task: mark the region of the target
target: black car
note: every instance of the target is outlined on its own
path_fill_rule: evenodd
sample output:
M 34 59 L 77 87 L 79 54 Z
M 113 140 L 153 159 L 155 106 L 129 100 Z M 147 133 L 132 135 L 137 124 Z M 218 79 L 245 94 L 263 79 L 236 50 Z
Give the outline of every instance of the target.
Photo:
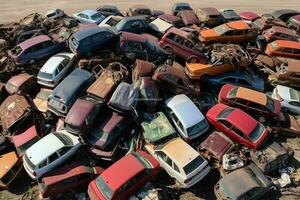
M 63 116 L 65 117 L 71 107 L 77 99 L 79 97 L 83 94 L 88 87 L 95 79 L 93 75 L 89 72 L 85 70 L 81 69 L 75 69 L 72 73 L 67 76 L 53 91 L 51 95 L 49 96 L 48 101 L 48 110 L 59 116 Z
M 154 42 L 146 38 L 145 36 L 132 33 L 124 32 L 123 32 L 121 36 L 120 43 L 120 52 L 126 55 L 130 54 L 134 54 L 134 58 L 137 59 L 145 60 L 153 63 L 158 66 L 160 64 L 164 63 L 167 59 L 170 54 L 160 47 L 157 42 Z
M 95 10 L 100 13 L 106 17 L 110 16 L 111 15 L 123 16 L 123 15 L 117 7 L 112 5 L 103 5 L 99 7 Z
M 117 23 L 115 27 L 120 33 L 121 31 L 124 32 L 139 33 L 143 33 L 148 31 L 148 24 L 145 17 L 141 16 L 134 16 L 132 17 L 127 17 L 123 18 L 120 22 Z

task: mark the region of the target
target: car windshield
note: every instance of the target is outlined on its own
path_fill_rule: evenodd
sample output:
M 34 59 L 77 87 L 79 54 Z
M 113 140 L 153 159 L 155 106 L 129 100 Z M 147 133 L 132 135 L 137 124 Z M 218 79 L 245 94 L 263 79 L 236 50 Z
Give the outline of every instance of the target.
M 107 183 L 102 177 L 103 176 L 98 176 L 98 178 L 96 180 L 96 184 L 98 188 L 103 195 L 106 199 L 112 199 L 113 195 L 113 191 L 112 190 Z
M 186 175 L 189 175 L 191 173 L 201 165 L 204 161 L 204 159 L 200 156 L 198 156 L 184 167 L 183 168 L 184 171 Z
M 276 42 L 277 41 L 273 42 L 270 44 L 273 49 L 279 48 L 278 47 L 278 46 Z
M 273 112 L 274 112 L 275 109 L 274 104 L 274 100 L 268 97 L 267 98 L 267 105 L 266 106 L 268 109 L 269 110 Z
M 116 20 L 118 19 L 114 17 L 112 17 L 105 23 L 111 26 L 116 26 L 120 20 Z
M 93 20 L 96 20 L 103 17 L 102 16 L 100 13 L 97 13 L 91 16 L 92 21 Z
M 299 92 L 291 88 L 289 89 L 290 93 L 290 96 L 292 100 L 296 100 L 299 101 Z
M 214 30 L 215 31 L 220 35 L 222 35 L 228 31 L 231 30 L 228 26 L 224 25 L 222 25 L 215 27 Z
M 97 128 L 93 130 L 88 139 L 90 143 L 94 143 L 93 144 L 97 143 L 98 140 L 105 141 L 106 141 L 106 140 L 108 137 L 108 133 L 98 129 L 99 128 Z
M 146 42 L 146 46 L 147 46 L 153 51 L 155 51 L 156 47 L 153 43 L 147 40 L 146 40 L 145 44 Z
M 219 114 L 217 118 L 222 119 L 226 119 L 227 117 L 227 115 L 228 117 L 230 113 L 234 111 L 234 108 L 227 108 L 225 109 L 221 112 Z
M 230 97 L 231 98 L 236 96 L 238 89 L 238 87 L 234 87 L 236 88 L 232 88 L 228 93 L 228 97 Z
M 60 139 L 63 144 L 67 146 L 72 145 L 73 145 L 73 143 L 71 139 L 71 138 L 64 134 L 58 133 L 53 133 L 56 137 Z
M 152 168 L 152 166 L 150 162 L 146 159 L 137 153 L 133 152 L 132 151 L 132 155 L 146 168 Z
M 254 142 L 256 142 L 260 137 L 264 130 L 264 126 L 262 124 L 258 123 L 257 123 L 256 127 L 254 129 L 250 134 L 249 136 L 251 141 Z
M 48 80 L 52 80 L 52 74 L 40 71 L 38 74 L 38 78 L 47 79 Z
M 48 14 L 47 17 L 48 18 L 54 17 L 56 14 L 55 12 Z
M 202 121 L 196 124 L 191 127 L 187 128 L 187 134 L 190 136 L 192 136 L 200 132 L 202 132 L 200 131 L 206 128 L 208 124 L 207 124 L 206 120 L 202 120 Z
M 119 22 L 116 24 L 116 28 L 119 32 L 121 30 L 127 21 L 125 18 L 123 19 Z

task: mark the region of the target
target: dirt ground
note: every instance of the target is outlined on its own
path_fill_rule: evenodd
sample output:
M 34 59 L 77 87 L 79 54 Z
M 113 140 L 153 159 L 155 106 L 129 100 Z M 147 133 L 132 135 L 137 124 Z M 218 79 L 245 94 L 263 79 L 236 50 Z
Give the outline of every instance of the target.
M 0 0 L 0 23 L 4 22 L 17 20 L 28 14 L 34 12 L 38 12 L 42 14 L 46 13 L 49 9 L 56 8 L 60 8 L 65 10 L 70 15 L 78 11 L 85 9 L 94 9 L 103 4 L 110 4 L 118 6 L 124 12 L 130 5 L 137 4 L 144 4 L 148 5 L 151 9 L 158 9 L 162 10 L 166 12 L 170 12 L 171 6 L 179 0 L 142 0 L 144 1 L 138 0 L 81 0 Z M 190 3 L 194 9 L 211 6 L 219 9 L 228 8 L 232 8 L 238 11 L 254 11 L 260 13 L 266 13 L 276 9 L 289 8 L 300 10 L 300 4 L 299 0 L 288 0 L 284 1 L 280 0 L 212 0 L 208 1 L 202 0 L 183 0 L 186 2 Z
M 142 0 L 101 0 L 103 1 L 95 0 L 0 0 L 0 23 L 16 21 L 30 13 L 36 12 L 43 14 L 50 9 L 55 8 L 60 8 L 70 15 L 81 10 L 88 9 L 94 9 L 103 4 L 109 4 L 118 6 L 120 10 L 124 12 L 130 6 L 136 4 L 147 4 L 150 8 L 162 10 L 169 13 L 173 4 L 179 0 Z M 215 7 L 219 9 L 228 8 L 232 8 L 239 12 L 242 11 L 253 11 L 261 14 L 270 12 L 277 9 L 289 8 L 297 10 L 300 10 L 300 4 L 299 0 L 288 0 L 284 1 L 280 0 L 212 0 L 208 1 L 200 0 L 183 0 L 186 2 L 190 3 L 194 9 L 202 7 Z M 17 182 L 17 190 L 12 190 L 11 192 L 5 191 L 0 191 L 0 200 L 17 199 L 37 199 L 37 187 L 31 179 L 24 173 L 22 177 Z M 193 188 L 193 190 L 180 195 L 180 199 L 213 199 L 213 197 L 208 195 L 195 195 L 194 190 L 203 190 L 202 193 L 213 193 L 207 188 L 202 186 L 207 185 L 211 186 L 216 184 L 209 180 L 207 180 L 208 184 L 204 181 Z M 294 200 L 294 197 L 290 198 Z

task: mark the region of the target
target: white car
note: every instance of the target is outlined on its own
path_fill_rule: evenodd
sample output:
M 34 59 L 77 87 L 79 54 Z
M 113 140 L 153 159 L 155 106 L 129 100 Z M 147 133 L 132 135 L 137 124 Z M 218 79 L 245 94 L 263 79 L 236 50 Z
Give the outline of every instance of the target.
M 74 62 L 76 58 L 74 54 L 72 53 L 60 53 L 51 57 L 43 66 L 40 70 L 37 77 L 37 82 L 41 85 L 53 88 L 71 71 Z
M 98 25 L 99 24 L 106 18 L 100 13 L 95 10 L 92 10 L 88 9 L 83 11 L 82 11 L 78 13 L 73 14 L 74 18 L 80 22 L 80 23 L 85 24 L 94 23 Z
M 49 10 L 45 15 L 45 17 L 49 20 L 53 20 L 61 18 L 65 15 L 64 11 L 61 9 L 56 8 L 56 9 Z
M 174 124 L 177 130 L 184 140 L 189 141 L 193 139 L 198 137 L 204 133 L 209 129 L 209 125 L 207 121 L 204 116 L 194 103 L 193 103 L 191 99 L 185 95 L 184 94 L 180 94 L 170 98 L 165 101 L 166 107 L 166 111 L 169 117 Z
M 54 169 L 58 166 L 62 164 L 68 159 L 75 154 L 81 145 L 80 138 L 73 135 L 64 130 L 52 133 L 51 133 L 42 138 L 37 142 L 27 149 L 23 158 L 23 164 L 25 169 L 29 176 L 33 179 L 37 179 L 46 173 Z
M 154 20 L 149 24 L 149 27 L 159 34 L 163 35 L 164 34 L 171 28 L 173 27 L 173 25 L 159 18 L 158 18 Z
M 97 26 L 102 27 L 113 27 L 125 17 L 119 16 L 111 15 L 107 17 Z
M 291 112 L 294 113 L 300 114 L 300 92 L 292 88 L 280 85 L 276 85 L 278 86 L 273 90 L 272 97 L 273 98 L 278 100 L 281 101 L 281 107 L 286 108 Z
M 169 175 L 177 180 L 180 185 L 184 188 L 188 188 L 194 185 L 202 179 L 209 173 L 211 169 L 209 165 L 208 166 L 208 161 L 204 158 L 195 150 L 188 144 L 183 140 L 181 138 L 177 137 L 163 144 L 157 146 L 149 144 L 145 145 L 146 150 L 159 162 L 161 166 Z

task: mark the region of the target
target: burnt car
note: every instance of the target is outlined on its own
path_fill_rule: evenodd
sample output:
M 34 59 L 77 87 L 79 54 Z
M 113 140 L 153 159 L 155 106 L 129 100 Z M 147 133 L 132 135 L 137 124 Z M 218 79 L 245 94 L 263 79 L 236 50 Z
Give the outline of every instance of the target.
M 191 6 L 187 3 L 185 2 L 179 2 L 174 4 L 173 5 L 171 10 L 171 14 L 175 16 L 177 16 L 177 15 L 179 11 L 188 10 L 192 10 Z
M 26 73 L 21 73 L 23 74 L 16 75 L 9 79 L 5 86 L 6 90 L 9 94 L 13 94 L 18 93 L 26 94 L 30 95 L 35 92 L 36 88 L 38 88 L 37 84 L 36 83 L 36 78 L 32 75 L 30 75 Z
M 183 22 L 185 25 L 186 26 L 198 25 L 199 23 L 198 17 L 197 16 L 193 10 L 181 10 L 183 11 L 179 11 L 177 15 Z
M 270 174 L 270 173 L 287 166 L 290 156 L 289 152 L 282 146 L 278 143 L 277 142 L 273 142 L 273 143 L 269 145 L 265 148 L 260 150 L 251 150 L 250 153 L 251 160 L 259 167 L 264 174 Z
M 134 83 L 140 79 L 142 77 L 148 76 L 152 76 L 156 68 L 156 67 L 153 63 L 146 61 L 138 59 L 137 58 L 133 67 L 132 74 L 132 82 Z
M 60 194 L 68 192 L 77 189 L 81 188 L 88 185 L 88 183 L 94 179 L 104 171 L 104 169 L 98 166 L 92 166 L 91 164 L 80 162 L 73 162 L 73 163 L 65 165 L 51 172 L 46 175 L 38 182 L 40 197 L 44 199 L 44 198 L 55 197 Z
M 192 84 L 189 79 L 188 77 L 183 70 L 174 67 L 169 65 L 163 65 L 158 68 L 157 68 L 152 77 L 154 81 L 158 82 L 158 86 L 162 88 L 162 89 L 166 89 L 176 94 L 184 93 L 187 94 L 192 94 L 198 96 L 200 95 L 200 86 L 196 84 Z
M 14 151 L 11 151 L 0 155 L 0 188 L 3 189 L 9 189 L 10 187 L 13 183 L 21 174 L 23 167 L 22 162 Z
M 120 83 L 114 92 L 107 105 L 112 109 L 118 112 L 123 113 L 129 113 L 138 106 L 138 99 L 140 95 L 139 90 L 139 89 L 141 82 L 139 81 L 133 84 L 129 84 L 125 82 Z
M 78 99 L 77 99 L 71 108 L 66 117 L 64 123 L 64 128 L 69 132 L 75 135 L 84 135 L 92 126 L 102 107 L 103 107 L 103 103 L 95 100 L 94 99 L 89 97 L 90 96 L 85 96 Z
M 128 133 L 129 123 L 130 123 L 128 119 L 124 117 L 117 113 L 107 109 L 107 112 L 103 113 L 101 120 L 96 122 L 92 129 L 90 131 L 87 138 L 87 143 L 91 146 L 89 150 L 92 154 L 97 156 L 99 158 L 105 160 L 110 160 L 114 159 L 119 148 L 119 144 L 122 137 L 123 137 Z
M 238 169 L 220 179 L 214 188 L 214 192 L 218 200 L 228 199 L 232 200 L 239 199 L 254 199 L 252 200 L 258 199 L 264 195 L 264 194 L 270 190 L 273 184 L 260 170 L 255 164 L 251 164 L 243 168 Z
M 281 10 L 277 10 L 271 13 L 271 14 L 274 18 L 279 19 L 285 22 L 287 22 L 289 18 L 294 16 L 300 14 L 300 12 L 295 10 L 289 9 L 279 9 Z
M 288 28 L 278 26 L 274 26 L 270 28 L 263 32 L 263 35 L 268 43 L 277 40 L 285 40 L 296 41 L 300 41 L 300 39 L 296 32 Z
M 300 78 L 300 71 L 299 67 L 300 61 L 298 60 L 291 60 L 286 63 L 282 63 L 281 65 L 276 68 L 276 72 L 277 71 L 273 77 L 271 76 L 268 78 L 270 79 L 276 83 L 279 84 L 287 86 L 299 88 Z M 274 76 L 274 80 L 272 80 L 273 78 Z
M 211 157 L 220 162 L 225 154 L 229 153 L 234 147 L 234 144 L 230 139 L 220 132 L 216 131 L 215 131 L 209 135 L 208 138 L 201 143 L 200 147 L 203 153 L 206 158 Z
M 99 6 L 96 10 L 98 12 L 100 12 L 103 16 L 107 17 L 111 15 L 122 16 L 123 16 L 123 15 L 117 7 L 112 5 L 101 5 L 103 6 Z
M 103 101 L 107 101 L 118 85 L 120 83 L 123 81 L 127 80 L 129 72 L 125 66 L 118 62 L 112 62 L 105 68 L 99 67 L 102 69 L 98 72 L 95 72 L 96 73 L 98 77 L 96 80 L 87 90 L 88 95 L 92 97 L 92 98 L 99 99 Z M 95 67 L 94 70 L 95 71 Z
M 51 95 L 49 96 L 48 101 L 48 110 L 59 116 L 66 116 L 66 115 L 71 107 L 78 97 L 82 95 L 89 86 L 94 80 L 94 76 L 89 72 L 85 70 L 81 69 L 75 69 L 72 73 L 67 76 L 53 91 Z
M 204 8 L 199 8 L 196 12 L 200 24 L 209 27 L 214 27 L 223 24 L 224 22 L 223 16 L 221 14 L 216 8 L 211 7 L 208 7 Z
M 2 123 L 2 127 L 4 131 L 10 134 L 13 134 L 18 130 L 25 124 L 26 120 L 30 118 L 30 114 L 32 114 L 32 110 L 33 110 L 30 104 L 25 97 L 20 95 L 15 94 L 6 98 L 4 102 L 1 104 L 0 109 L 0 118 Z
M 156 84 L 152 79 L 151 77 L 142 77 L 141 79 L 140 92 L 141 104 L 145 111 L 152 113 L 156 111 L 158 107 L 158 105 L 160 101 L 159 97 L 159 93 L 158 88 Z

